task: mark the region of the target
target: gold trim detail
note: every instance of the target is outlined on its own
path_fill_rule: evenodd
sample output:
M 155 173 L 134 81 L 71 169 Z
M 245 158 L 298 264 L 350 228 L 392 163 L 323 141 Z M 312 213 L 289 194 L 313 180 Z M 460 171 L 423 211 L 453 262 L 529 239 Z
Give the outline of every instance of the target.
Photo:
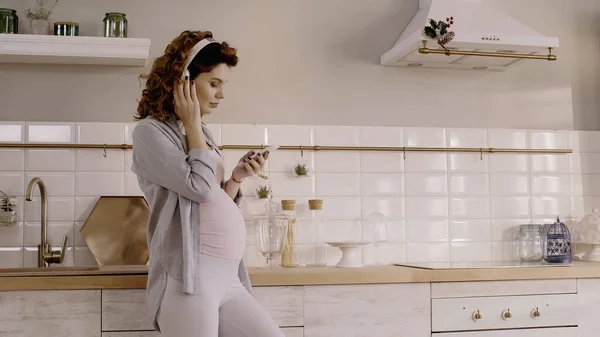
M 280 146 L 278 150 L 307 151 L 368 151 L 391 152 L 446 152 L 489 153 L 511 153 L 534 154 L 568 154 L 574 152 L 570 149 L 531 149 L 509 148 L 456 148 L 434 147 L 383 147 L 361 146 L 322 146 L 316 145 L 314 146 L 301 145 L 297 146 Z M 89 149 L 119 149 L 126 150 L 134 148 L 129 144 L 67 144 L 45 143 L 32 143 L 28 144 L 18 143 L 0 143 L 0 148 L 41 148 L 64 149 L 80 148 Z M 261 145 L 226 145 L 218 146 L 222 150 L 246 150 L 263 149 L 268 146 L 263 144 Z
M 448 56 L 452 55 L 471 56 L 495 57 L 506 58 L 532 59 L 539 60 L 557 61 L 557 56 L 552 54 L 553 47 L 548 47 L 548 55 L 541 55 L 509 53 L 493 52 L 466 51 L 449 49 L 443 46 L 442 45 L 443 50 L 437 49 L 431 49 L 426 47 L 427 41 L 423 40 L 423 47 L 418 49 L 419 53 L 424 54 L 443 54 Z

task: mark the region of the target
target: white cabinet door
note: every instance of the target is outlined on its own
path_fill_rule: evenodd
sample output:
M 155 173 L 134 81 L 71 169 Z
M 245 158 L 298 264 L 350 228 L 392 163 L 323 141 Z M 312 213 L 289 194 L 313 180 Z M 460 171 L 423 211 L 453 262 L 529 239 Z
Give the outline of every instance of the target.
M 305 286 L 304 293 L 304 337 L 430 337 L 430 290 L 429 283 L 415 283 L 413 284 L 375 284 L 328 286 Z
M 578 300 L 579 332 L 581 337 L 596 336 L 600 335 L 600 315 L 598 314 L 600 309 L 600 279 L 578 279 Z
M 536 329 L 508 330 L 483 331 L 473 332 L 442 333 L 435 333 L 430 336 L 433 337 L 578 337 L 578 329 L 574 327 L 568 327 L 566 328 L 558 328 Z
M 49 336 L 67 336 L 100 337 L 101 331 L 100 290 L 53 290 L 49 291 L 10 291 L 0 292 L 0 335 L 14 337 Z
M 152 322 L 149 316 L 148 309 L 146 302 L 146 289 L 117 289 L 113 290 L 102 290 L 102 331 L 127 331 L 154 330 Z

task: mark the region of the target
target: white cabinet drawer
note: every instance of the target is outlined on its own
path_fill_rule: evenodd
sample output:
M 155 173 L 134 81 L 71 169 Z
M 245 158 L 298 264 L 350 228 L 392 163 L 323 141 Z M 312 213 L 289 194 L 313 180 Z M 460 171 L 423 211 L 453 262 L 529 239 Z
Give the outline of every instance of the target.
M 578 331 L 576 327 L 568 327 L 564 328 L 531 329 L 515 330 L 478 331 L 474 332 L 442 333 L 436 333 L 432 334 L 432 337 L 578 337 Z
M 432 331 L 435 332 L 522 328 L 577 326 L 578 322 L 577 311 L 577 294 L 562 294 L 558 295 L 518 296 L 432 299 Z M 533 317 L 536 307 L 539 313 L 539 317 Z M 474 313 L 479 313 L 481 318 L 474 317 Z M 510 317 L 503 317 L 510 310 Z

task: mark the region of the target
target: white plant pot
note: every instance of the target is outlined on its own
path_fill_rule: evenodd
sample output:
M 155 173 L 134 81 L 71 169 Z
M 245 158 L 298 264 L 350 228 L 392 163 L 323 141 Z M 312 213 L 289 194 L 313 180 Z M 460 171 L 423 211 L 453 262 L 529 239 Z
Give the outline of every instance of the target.
M 47 20 L 32 20 L 30 21 L 30 25 L 32 32 L 32 34 L 37 35 L 48 35 L 49 33 L 50 22 Z

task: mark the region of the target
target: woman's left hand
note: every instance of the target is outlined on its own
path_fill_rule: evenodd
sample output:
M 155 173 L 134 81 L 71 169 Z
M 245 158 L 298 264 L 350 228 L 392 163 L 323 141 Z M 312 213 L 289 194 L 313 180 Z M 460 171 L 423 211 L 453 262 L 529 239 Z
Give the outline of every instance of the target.
M 260 174 L 269 155 L 268 151 L 251 159 L 250 158 L 256 151 L 248 151 L 240 160 L 238 164 L 234 169 L 232 173 L 232 178 L 237 181 L 240 182 L 247 177 L 254 176 L 252 175 Z

